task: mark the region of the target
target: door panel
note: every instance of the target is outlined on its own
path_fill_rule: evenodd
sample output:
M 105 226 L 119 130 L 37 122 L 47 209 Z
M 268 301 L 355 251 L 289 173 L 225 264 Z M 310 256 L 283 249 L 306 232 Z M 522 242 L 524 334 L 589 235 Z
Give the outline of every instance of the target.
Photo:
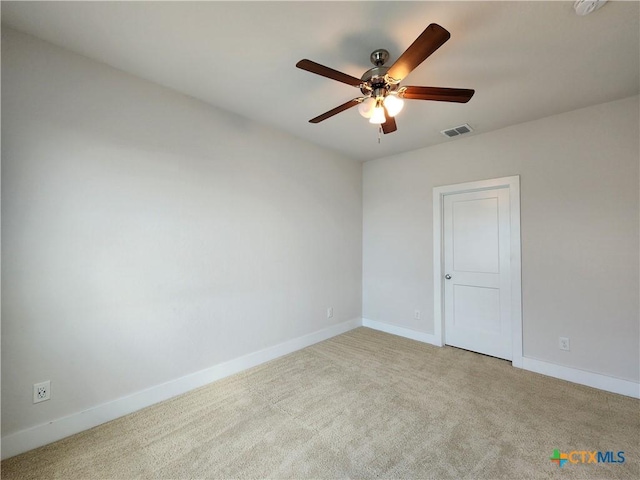
M 510 360 L 512 356 L 511 340 L 510 295 L 510 242 L 509 191 L 506 187 L 489 190 L 445 195 L 444 200 L 444 271 L 446 275 L 444 281 L 445 343 L 455 346 Z
M 487 198 L 479 200 L 457 201 L 452 203 L 453 213 L 453 237 L 455 241 L 453 247 L 454 268 L 459 271 L 493 273 L 499 273 L 498 222 L 498 211 L 497 198 Z
M 453 303 L 454 313 L 454 327 L 483 331 L 487 331 L 499 333 L 501 331 L 500 318 L 500 292 L 498 288 L 475 287 L 463 285 L 454 285 L 454 299 Z

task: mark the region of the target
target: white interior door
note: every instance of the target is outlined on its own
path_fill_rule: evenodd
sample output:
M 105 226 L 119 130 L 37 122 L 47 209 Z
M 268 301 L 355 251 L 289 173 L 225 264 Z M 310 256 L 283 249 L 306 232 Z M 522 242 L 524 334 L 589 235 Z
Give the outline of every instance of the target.
M 509 188 L 497 188 L 495 189 L 444 195 L 443 223 L 445 343 L 454 346 L 505 359 L 512 360 L 510 238 Z

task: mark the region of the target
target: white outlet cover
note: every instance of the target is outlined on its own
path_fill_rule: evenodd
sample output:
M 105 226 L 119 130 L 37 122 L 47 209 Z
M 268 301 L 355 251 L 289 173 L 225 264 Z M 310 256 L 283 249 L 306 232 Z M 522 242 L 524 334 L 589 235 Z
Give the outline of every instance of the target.
M 42 402 L 51 399 L 51 391 L 50 382 L 48 379 L 47 381 L 34 384 L 33 387 L 33 402 L 34 404 Z
M 565 337 L 559 337 L 559 348 L 562 350 L 569 351 L 570 349 L 570 342 L 569 338 Z
M 332 318 L 333 316 L 333 307 L 329 307 L 327 310 L 327 318 Z

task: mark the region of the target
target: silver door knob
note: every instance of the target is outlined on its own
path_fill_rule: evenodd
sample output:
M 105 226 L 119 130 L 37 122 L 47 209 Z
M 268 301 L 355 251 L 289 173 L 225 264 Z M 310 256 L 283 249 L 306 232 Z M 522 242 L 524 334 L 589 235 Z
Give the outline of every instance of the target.
M 450 274 L 446 274 L 445 276 L 445 280 L 446 279 L 448 280 L 452 278 Z

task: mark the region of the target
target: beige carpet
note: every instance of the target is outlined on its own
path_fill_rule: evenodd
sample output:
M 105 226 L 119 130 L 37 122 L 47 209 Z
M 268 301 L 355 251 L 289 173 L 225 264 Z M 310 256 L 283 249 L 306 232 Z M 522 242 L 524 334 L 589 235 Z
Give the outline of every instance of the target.
M 1 465 L 2 479 L 207 478 L 424 478 L 486 479 L 545 478 L 640 478 L 640 401 L 512 368 L 508 362 L 448 347 L 438 348 L 364 328 L 359 329 L 45 447 L 5 460 Z M 555 448 L 567 453 L 572 450 L 625 451 L 625 464 L 568 464 L 560 468 L 549 459 Z

